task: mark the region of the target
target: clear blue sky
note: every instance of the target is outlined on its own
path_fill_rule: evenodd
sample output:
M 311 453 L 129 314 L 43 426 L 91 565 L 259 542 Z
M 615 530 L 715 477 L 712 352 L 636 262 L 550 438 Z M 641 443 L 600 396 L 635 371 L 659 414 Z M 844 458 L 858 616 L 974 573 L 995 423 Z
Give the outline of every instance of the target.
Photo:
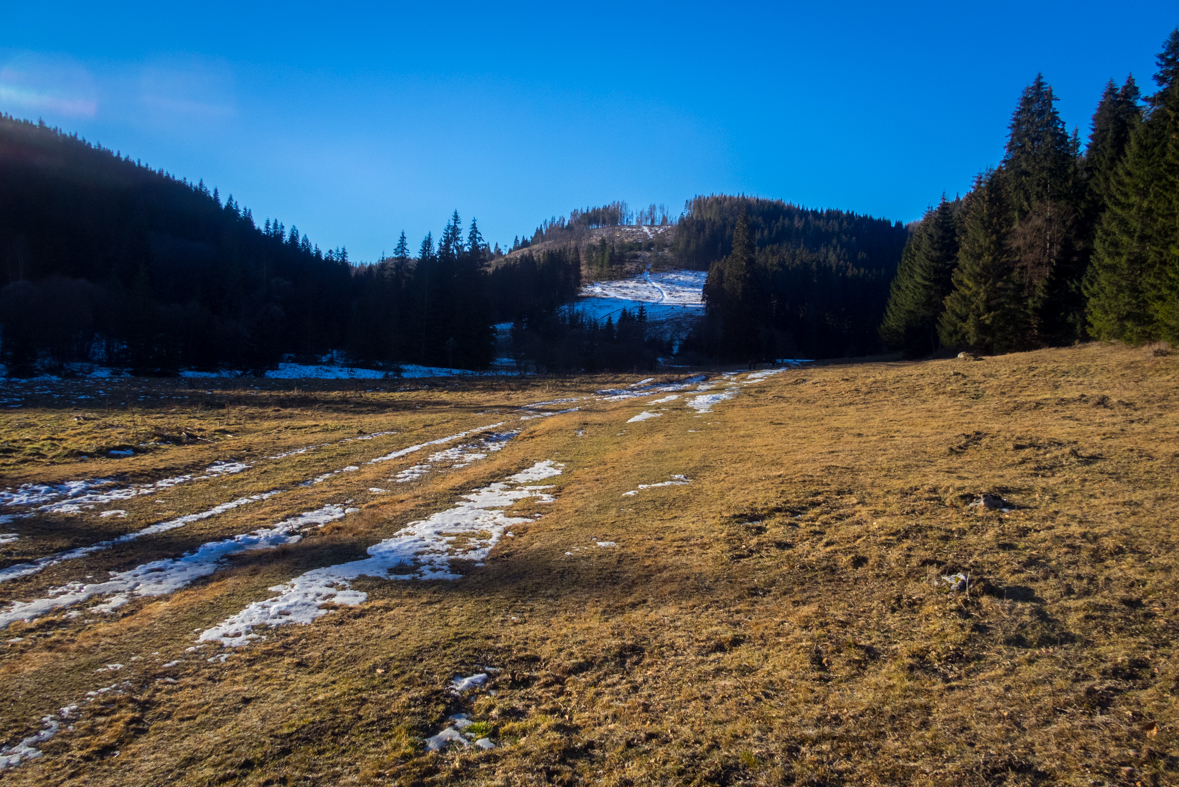
M 1041 71 L 1055 90 L 1063 119 L 1084 136 L 1105 81 L 1133 76 L 1150 93 L 1155 56 L 1179 19 L 1175 0 L 1134 2 L 884 3 L 552 3 L 501 10 L 492 3 L 107 3 L 9 2 L 0 16 L 0 111 L 47 122 L 192 180 L 200 179 L 252 209 L 256 218 L 277 217 L 325 248 L 347 245 L 352 259 L 373 260 L 391 250 L 403 228 L 415 249 L 428 229 L 436 235 L 456 207 L 465 224 L 474 215 L 490 243 L 530 232 L 546 217 L 622 198 L 635 207 L 656 202 L 678 210 L 694 194 L 739 192 L 783 199 L 810 207 L 835 207 L 909 222 L 941 195 L 967 191 L 976 172 L 1001 158 L 1008 120 L 1021 91 Z

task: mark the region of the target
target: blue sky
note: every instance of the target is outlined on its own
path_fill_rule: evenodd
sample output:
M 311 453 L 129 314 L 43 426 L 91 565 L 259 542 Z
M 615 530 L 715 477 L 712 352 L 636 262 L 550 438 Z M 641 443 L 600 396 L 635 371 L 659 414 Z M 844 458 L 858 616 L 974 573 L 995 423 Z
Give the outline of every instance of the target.
M 427 231 L 438 232 L 456 207 L 465 224 L 475 215 L 487 240 L 503 243 L 570 209 L 624 199 L 634 207 L 663 202 L 677 211 L 696 193 L 746 193 L 910 221 L 945 193 L 966 192 L 976 172 L 1001 158 L 1007 123 L 1022 88 L 1041 71 L 1057 93 L 1061 115 L 1084 136 L 1105 81 L 1133 75 L 1149 93 L 1155 56 L 1179 19 L 1174 1 L 1113 5 L 1107 2 L 915 3 L 543 4 L 500 9 L 491 4 L 404 4 L 78 3 L 45 1 L 6 4 L 0 22 L 0 111 L 37 118 L 233 196 L 260 220 L 275 216 L 326 248 L 347 245 L 352 259 L 373 260 L 392 249 L 402 228 L 415 249 Z

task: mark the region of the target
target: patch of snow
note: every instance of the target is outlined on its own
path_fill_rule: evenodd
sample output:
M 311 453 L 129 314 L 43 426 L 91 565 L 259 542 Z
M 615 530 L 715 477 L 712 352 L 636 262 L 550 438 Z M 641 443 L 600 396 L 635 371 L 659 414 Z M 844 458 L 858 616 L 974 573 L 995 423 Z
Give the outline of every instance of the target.
M 308 624 L 329 611 L 323 604 L 354 606 L 365 602 L 367 594 L 351 589 L 351 582 L 361 576 L 394 579 L 459 579 L 451 569 L 451 561 L 457 559 L 479 562 L 484 561 L 509 527 L 530 522 L 532 518 L 507 516 L 504 511 L 520 500 L 537 497 L 540 502 L 552 502 L 553 498 L 544 492 L 550 486 L 526 486 L 561 474 L 563 465 L 543 460 L 528 469 L 463 496 L 463 502 L 424 520 L 412 522 L 395 535 L 368 548 L 368 558 L 313 570 L 271 589 L 279 594 L 269 599 L 252 603 L 239 613 L 201 634 L 200 642 L 216 641 L 228 646 L 242 646 L 259 637 L 252 629 L 297 623 Z
M 134 451 L 130 449 L 115 449 L 108 452 L 108 456 L 116 458 L 126 458 L 134 455 Z
M 455 694 L 461 694 L 469 690 L 481 687 L 485 684 L 488 678 L 488 673 L 479 673 L 465 678 L 457 677 L 452 680 L 449 686 L 449 690 Z
M 473 434 L 494 429 L 503 425 L 504 421 L 486 426 L 477 428 L 405 448 L 368 461 L 369 465 L 393 460 L 435 445 L 441 445 L 458 440 Z
M 469 745 L 467 739 L 457 730 L 453 727 L 447 727 L 437 734 L 426 739 L 426 747 L 427 751 L 439 751 L 446 747 L 449 743 L 461 743 L 464 747 Z
M 112 517 L 121 518 L 125 518 L 127 513 L 125 510 L 117 509 L 114 509 L 106 511 L 100 513 L 100 518 L 108 518 Z
M 644 490 L 654 488 L 683 485 L 687 485 L 691 482 L 685 476 L 678 474 L 673 474 L 672 480 L 664 482 L 652 484 L 640 484 L 636 490 L 627 491 L 621 496 L 635 496 L 640 490 Z
M 0 545 L 4 545 L 13 543 L 19 540 L 19 534 L 15 533 L 0 533 Z
M 658 404 L 667 403 L 679 399 L 679 395 L 673 394 L 651 402 L 648 404 Z
M 320 509 L 297 515 L 273 526 L 219 541 L 208 542 L 180 557 L 153 561 L 123 572 L 113 572 L 105 582 L 86 583 L 76 582 L 51 589 L 45 598 L 24 602 L 14 602 L 0 613 L 0 630 L 19 620 L 29 621 L 55 610 L 81 603 L 98 596 L 111 596 L 110 600 L 101 605 L 97 611 L 112 612 L 135 598 L 160 596 L 174 592 L 201 578 L 212 574 L 224 567 L 226 557 L 247 551 L 269 549 L 298 542 L 302 537 L 299 532 L 311 526 L 321 527 L 357 510 L 331 504 Z
M 540 418 L 544 418 L 579 411 L 581 408 L 576 407 L 558 411 L 537 413 L 532 415 L 522 416 L 519 420 L 526 421 Z
M 580 397 L 572 397 L 540 402 L 524 405 L 521 409 L 527 410 L 530 409 L 536 409 L 541 407 L 559 404 L 565 404 L 575 402 L 580 400 Z
M 734 398 L 739 391 L 735 388 L 729 388 L 722 392 L 705 394 L 693 397 L 686 403 L 688 407 L 694 410 L 700 415 L 711 412 L 711 407 L 719 402 Z
M 196 521 L 201 521 L 249 503 L 267 499 L 281 493 L 279 490 L 246 497 L 219 505 L 206 511 L 187 515 L 174 519 L 152 525 L 137 531 L 91 545 L 53 554 L 28 563 L 15 564 L 0 570 L 0 582 L 35 574 L 51 566 L 70 560 L 82 558 L 119 544 L 178 528 Z M 99 515 L 105 517 L 119 512 L 109 511 Z
M 395 475 L 392 480 L 396 483 L 408 483 L 419 479 L 427 475 L 433 467 L 428 464 L 416 465 L 404 469 Z
M 51 716 L 46 716 L 42 718 L 44 726 L 41 732 L 23 739 L 20 743 L 0 749 L 0 770 L 12 768 L 24 761 L 42 756 L 42 752 L 35 747 L 50 740 L 57 733 L 60 728 L 58 721 Z
M 79 480 L 53 485 L 41 485 L 25 484 L 17 489 L 0 492 L 0 505 L 13 506 L 38 506 L 38 510 L 50 513 L 76 513 L 106 503 L 117 502 L 140 496 L 153 494 L 192 481 L 206 480 L 224 475 L 240 473 L 251 468 L 248 464 L 219 462 L 208 467 L 203 475 L 195 476 L 188 474 L 164 479 L 148 484 L 137 484 L 121 488 L 107 489 L 115 483 L 112 479 Z
M 627 423 L 639 422 L 661 417 L 662 414 L 648 411 L 645 411 L 627 420 Z

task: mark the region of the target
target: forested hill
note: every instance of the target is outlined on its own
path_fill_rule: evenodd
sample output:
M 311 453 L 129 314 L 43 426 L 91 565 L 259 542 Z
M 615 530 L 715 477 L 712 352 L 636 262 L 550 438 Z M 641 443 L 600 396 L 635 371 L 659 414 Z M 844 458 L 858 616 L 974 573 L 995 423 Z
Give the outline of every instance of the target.
M 746 213 L 752 242 L 757 249 L 804 249 L 867 270 L 879 271 L 894 269 L 907 239 L 907 232 L 901 223 L 839 210 L 807 209 L 778 200 L 739 196 L 711 195 L 696 197 L 687 203 L 684 214 L 676 226 L 670 250 L 683 266 L 698 270 L 705 270 L 732 252 L 734 232 L 739 214 Z
M 891 281 L 896 273 L 909 233 L 903 224 L 842 211 L 805 209 L 776 200 L 714 195 L 690 200 L 669 247 L 672 254 L 685 265 L 710 271 L 704 292 L 708 319 L 689 346 L 710 356 L 744 361 L 789 357 L 830 357 L 871 354 L 883 349 L 875 328 L 883 316 Z
M 146 370 L 228 363 L 246 367 L 270 364 L 283 353 L 319 352 L 338 346 L 346 335 L 351 281 L 345 251 L 323 253 L 293 227 L 288 232 L 277 220 L 258 227 L 249 212 L 200 183 L 192 184 L 46 126 L 3 116 L 0 120 L 0 300 L 4 326 L 4 356 L 9 365 L 29 364 L 38 353 L 49 352 L 61 360 L 87 360 L 94 356 Z

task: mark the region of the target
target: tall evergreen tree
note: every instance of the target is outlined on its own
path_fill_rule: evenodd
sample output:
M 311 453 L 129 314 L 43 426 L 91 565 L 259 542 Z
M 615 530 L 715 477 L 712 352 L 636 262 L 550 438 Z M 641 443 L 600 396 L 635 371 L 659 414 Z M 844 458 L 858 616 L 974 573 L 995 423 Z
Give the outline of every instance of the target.
M 1176 248 L 1179 244 L 1179 201 L 1176 197 L 1179 184 L 1179 29 L 1171 34 L 1157 60 L 1160 70 L 1154 75 L 1159 90 L 1147 99 L 1148 109 L 1145 119 L 1132 130 L 1126 154 L 1111 177 L 1107 207 L 1098 225 L 1093 263 L 1085 281 L 1090 327 L 1096 336 L 1136 342 L 1159 338 L 1179 340 L 1179 317 L 1175 301 L 1179 296 L 1179 273 L 1176 269 Z
M 989 171 L 979 175 L 963 206 L 963 231 L 958 263 L 952 277 L 953 290 L 945 302 L 945 310 L 939 322 L 939 336 L 944 344 L 954 347 L 967 347 L 990 353 L 1000 353 L 1017 349 L 1023 341 L 1026 329 L 1026 312 L 1008 245 L 1012 211 L 1006 196 L 1001 171 Z
M 1092 128 L 1084 158 L 1088 191 L 1088 207 L 1095 225 L 1110 198 L 1111 183 L 1116 167 L 1124 157 L 1131 133 L 1141 119 L 1140 98 L 1139 90 L 1131 75 L 1119 89 L 1111 79 L 1107 84 L 1092 120 Z
M 409 255 L 409 250 L 405 233 L 403 229 L 400 234 L 399 240 L 393 252 L 394 259 L 402 263 L 407 262 Z
M 704 295 L 707 308 L 715 319 L 719 318 L 721 325 L 721 340 L 720 355 L 731 358 L 757 358 L 759 352 L 758 339 L 759 316 L 761 312 L 760 293 L 756 285 L 756 251 L 746 212 L 742 210 L 734 227 L 732 251 L 728 256 L 711 266 L 705 285 Z
M 1079 139 L 1071 139 L 1054 105 L 1056 98 L 1040 74 L 1031 85 L 1025 89 L 1010 122 L 1010 133 L 1002 166 L 1005 196 L 1012 212 L 1011 257 L 1016 269 L 1028 315 L 1024 344 L 1063 343 L 1082 336 L 1084 303 L 1078 285 L 1087 257 L 1080 238 L 1078 207 L 1082 200 L 1077 162 Z
M 1035 203 L 1044 201 L 1067 202 L 1073 196 L 1069 193 L 1074 162 L 1068 133 L 1055 107 L 1056 98 L 1051 88 L 1044 80 L 1042 74 L 1038 74 L 1032 84 L 1025 89 L 1009 124 L 1009 137 L 1002 166 L 1008 173 L 1008 199 L 1017 220 L 1031 212 Z
M 880 329 L 881 336 L 888 345 L 912 353 L 931 352 L 937 349 L 937 325 L 952 285 L 951 278 L 957 260 L 959 245 L 957 236 L 958 228 L 953 208 L 943 195 L 938 206 L 928 211 L 906 244 L 897 274 L 893 280 L 885 316 Z

